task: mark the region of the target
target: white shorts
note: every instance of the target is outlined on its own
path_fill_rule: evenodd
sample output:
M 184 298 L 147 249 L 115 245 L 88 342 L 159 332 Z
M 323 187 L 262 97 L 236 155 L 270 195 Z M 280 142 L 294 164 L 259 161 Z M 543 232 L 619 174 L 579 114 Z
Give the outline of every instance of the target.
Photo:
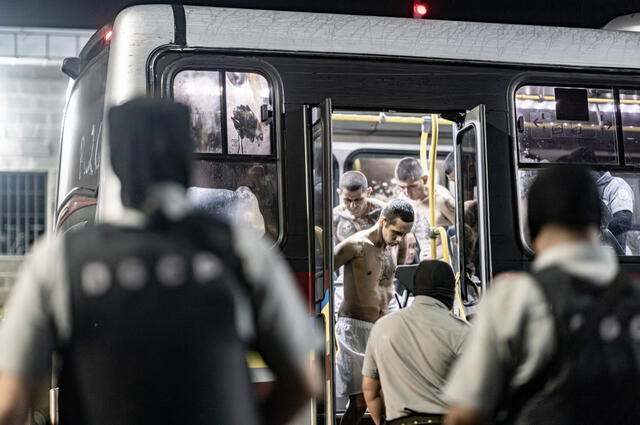
M 373 323 L 350 318 L 339 317 L 335 327 L 335 333 L 338 346 L 338 351 L 336 359 L 336 374 L 335 381 L 336 397 L 347 397 L 356 394 L 362 394 L 362 370 L 367 342 L 373 325 Z

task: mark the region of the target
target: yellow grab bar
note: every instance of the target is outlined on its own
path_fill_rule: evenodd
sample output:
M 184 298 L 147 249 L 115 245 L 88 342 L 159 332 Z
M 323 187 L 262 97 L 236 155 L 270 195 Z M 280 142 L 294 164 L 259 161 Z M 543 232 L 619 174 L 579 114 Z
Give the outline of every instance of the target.
M 376 115 L 356 114 L 334 113 L 332 115 L 332 120 L 339 121 L 367 122 L 380 123 L 384 122 L 400 124 L 421 124 L 425 121 L 423 117 L 386 116 L 384 113 Z M 454 122 L 445 119 L 439 118 L 438 121 L 439 124 L 450 125 Z
M 432 114 L 431 119 L 433 124 L 431 142 L 429 156 L 429 176 L 428 180 L 429 188 L 429 216 L 430 226 L 435 227 L 436 225 L 436 214 L 435 189 L 436 191 L 435 182 L 435 170 L 437 155 L 437 151 L 439 131 L 438 117 L 437 114 Z M 435 239 L 431 239 L 431 248 L 432 258 L 437 258 L 437 244 Z
M 441 244 L 443 248 L 443 260 L 451 266 L 451 260 L 448 242 L 448 235 L 446 230 L 443 226 L 439 226 L 433 229 L 433 234 L 439 236 L 441 240 Z
M 467 321 L 466 313 L 465 312 L 460 293 L 460 279 L 461 275 L 460 272 L 456 273 L 456 274 L 454 291 L 457 304 L 458 304 L 460 317 L 462 320 Z

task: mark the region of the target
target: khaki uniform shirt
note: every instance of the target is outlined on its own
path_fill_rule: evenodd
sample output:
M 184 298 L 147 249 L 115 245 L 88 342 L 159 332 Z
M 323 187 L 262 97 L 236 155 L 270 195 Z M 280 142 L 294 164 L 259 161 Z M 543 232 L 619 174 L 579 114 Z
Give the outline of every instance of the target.
M 426 296 L 416 296 L 410 307 L 379 319 L 373 327 L 367 346 L 363 368 L 363 375 L 380 380 L 385 402 L 386 418 L 391 420 L 409 415 L 413 412 L 439 414 L 446 412 L 446 405 L 443 399 L 442 389 L 451 366 L 460 353 L 465 338 L 470 328 L 468 324 L 452 315 L 444 304 L 433 298 Z

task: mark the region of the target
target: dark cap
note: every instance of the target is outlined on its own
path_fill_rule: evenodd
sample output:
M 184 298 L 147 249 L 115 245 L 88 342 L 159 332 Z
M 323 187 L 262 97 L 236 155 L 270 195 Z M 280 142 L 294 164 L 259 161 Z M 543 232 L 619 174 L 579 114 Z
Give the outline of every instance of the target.
M 110 156 L 112 167 L 121 182 L 122 201 L 125 206 L 140 207 L 144 201 L 150 186 L 159 182 L 173 182 L 187 187 L 190 176 L 192 148 L 193 144 L 190 134 L 190 125 L 189 112 L 186 106 L 168 101 L 150 98 L 140 98 L 111 108 L 108 115 Z
M 592 226 L 600 227 L 601 217 L 601 202 L 596 182 L 587 168 L 571 165 L 555 165 L 541 171 L 535 179 L 530 188 L 528 202 L 528 220 L 531 239 L 534 240 L 545 225 L 551 224 L 560 226 L 577 231 L 585 231 Z
M 451 308 L 453 304 L 455 279 L 451 266 L 442 261 L 436 260 L 423 260 L 417 267 L 414 277 L 414 288 L 413 293 L 417 296 L 423 295 L 432 297 L 437 299 L 444 303 L 447 307 Z

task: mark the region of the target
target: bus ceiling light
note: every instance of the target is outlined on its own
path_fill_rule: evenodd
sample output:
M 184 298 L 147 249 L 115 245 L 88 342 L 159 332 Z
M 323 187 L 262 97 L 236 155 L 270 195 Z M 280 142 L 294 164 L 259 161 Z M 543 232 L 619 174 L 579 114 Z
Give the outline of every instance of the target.
M 428 11 L 428 9 L 425 3 L 419 1 L 415 1 L 417 2 L 414 2 L 413 11 L 413 17 L 417 19 L 421 19 L 425 17 Z

